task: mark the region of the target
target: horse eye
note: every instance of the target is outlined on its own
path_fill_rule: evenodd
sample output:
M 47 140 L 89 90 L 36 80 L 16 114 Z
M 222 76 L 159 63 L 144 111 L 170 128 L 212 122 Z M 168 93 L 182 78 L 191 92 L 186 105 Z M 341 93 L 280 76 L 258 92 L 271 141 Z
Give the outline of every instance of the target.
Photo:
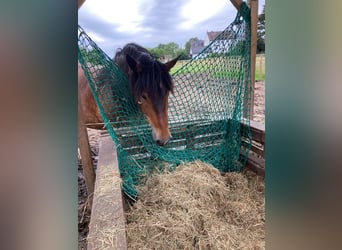
M 141 97 L 145 100 L 147 99 L 147 97 L 144 93 Z

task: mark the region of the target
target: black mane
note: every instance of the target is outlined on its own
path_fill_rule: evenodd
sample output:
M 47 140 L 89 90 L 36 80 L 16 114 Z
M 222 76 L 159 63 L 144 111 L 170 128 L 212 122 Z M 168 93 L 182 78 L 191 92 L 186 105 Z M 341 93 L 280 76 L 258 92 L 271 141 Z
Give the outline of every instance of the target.
M 160 100 L 160 101 L 164 100 L 165 91 L 161 88 L 164 88 L 169 91 L 173 92 L 173 83 L 170 75 L 165 65 L 159 61 L 146 49 L 134 43 L 129 43 L 117 52 L 114 58 L 115 61 L 118 65 L 126 74 L 130 80 L 130 86 L 133 93 L 135 97 L 140 97 L 144 92 L 148 92 L 151 97 L 156 101 Z M 131 56 L 141 67 L 139 72 L 133 72 L 128 65 L 126 59 L 127 54 Z

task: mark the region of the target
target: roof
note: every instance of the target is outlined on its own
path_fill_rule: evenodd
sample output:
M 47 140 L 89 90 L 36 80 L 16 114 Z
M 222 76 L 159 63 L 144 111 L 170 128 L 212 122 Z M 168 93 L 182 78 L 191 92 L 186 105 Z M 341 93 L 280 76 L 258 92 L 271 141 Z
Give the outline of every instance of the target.
M 231 31 L 225 30 L 227 31 L 213 31 L 207 32 L 207 34 L 210 42 L 211 41 L 212 41 L 216 39 L 218 35 L 219 36 L 222 32 L 228 33 L 226 34 L 225 35 L 225 36 L 223 40 L 228 39 L 226 38 L 230 36 L 228 35 L 232 36 L 233 34 L 233 32 Z
M 212 41 L 222 32 L 220 31 L 209 31 L 211 32 L 207 32 L 208 37 L 210 41 Z

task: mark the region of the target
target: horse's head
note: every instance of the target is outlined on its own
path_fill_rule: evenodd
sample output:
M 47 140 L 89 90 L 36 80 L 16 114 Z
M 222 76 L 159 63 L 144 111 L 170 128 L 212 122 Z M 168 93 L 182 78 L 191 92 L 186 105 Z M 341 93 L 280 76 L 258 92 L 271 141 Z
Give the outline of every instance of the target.
M 151 125 L 153 138 L 158 145 L 163 146 L 170 140 L 171 136 L 168 123 L 168 97 L 170 92 L 173 93 L 173 81 L 168 71 L 176 64 L 178 57 L 164 64 L 155 59 L 149 53 L 142 53 L 135 61 L 128 53 L 126 56 L 126 60 L 129 67 L 129 74 L 131 88 L 136 101 L 139 105 L 141 110 L 147 118 L 150 125 Z

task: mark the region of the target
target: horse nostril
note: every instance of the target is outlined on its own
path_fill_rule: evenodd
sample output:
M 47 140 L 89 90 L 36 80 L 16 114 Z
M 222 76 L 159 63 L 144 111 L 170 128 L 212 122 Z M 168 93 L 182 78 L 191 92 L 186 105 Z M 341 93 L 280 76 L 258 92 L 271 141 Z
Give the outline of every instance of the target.
M 166 140 L 162 140 L 158 139 L 155 141 L 159 146 L 163 146 L 167 144 L 170 140 L 172 137 L 171 137 Z

